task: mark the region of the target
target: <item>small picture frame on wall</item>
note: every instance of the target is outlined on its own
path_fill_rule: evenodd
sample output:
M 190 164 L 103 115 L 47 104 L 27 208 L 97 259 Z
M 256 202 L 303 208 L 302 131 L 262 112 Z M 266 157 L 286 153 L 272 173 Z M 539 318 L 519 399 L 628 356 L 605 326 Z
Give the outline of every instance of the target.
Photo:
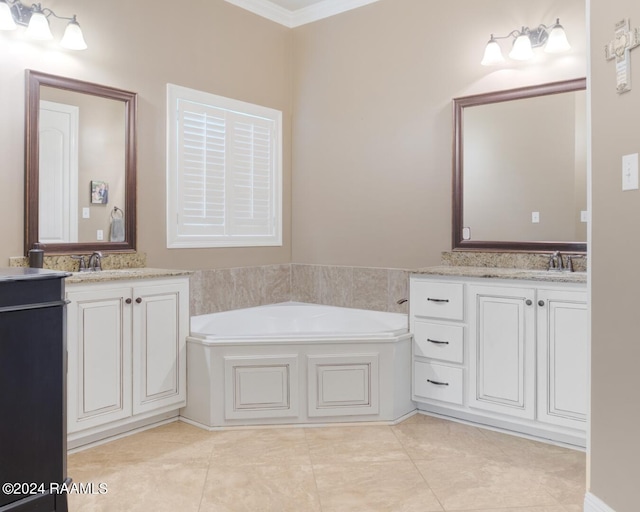
M 108 204 L 108 183 L 104 181 L 99 181 L 91 180 L 91 204 Z

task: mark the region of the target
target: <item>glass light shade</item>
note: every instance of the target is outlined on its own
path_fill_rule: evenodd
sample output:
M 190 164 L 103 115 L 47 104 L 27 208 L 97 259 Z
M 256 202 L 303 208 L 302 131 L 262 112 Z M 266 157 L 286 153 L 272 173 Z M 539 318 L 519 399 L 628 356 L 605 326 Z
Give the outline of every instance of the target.
M 558 19 L 556 23 L 552 28 L 549 34 L 544 50 L 547 53 L 559 53 L 567 51 L 572 48 L 569 43 L 565 32 L 563 27 L 559 23 Z
M 68 23 L 62 39 L 59 44 L 64 48 L 74 50 L 82 50 L 87 49 L 87 45 L 84 39 L 82 31 L 78 23 L 74 19 Z
M 54 39 L 50 29 L 48 20 L 42 12 L 33 12 L 30 19 L 27 29 L 25 33 L 28 37 L 38 40 L 49 40 Z
M 489 66 L 499 64 L 505 61 L 500 47 L 498 43 L 493 38 L 487 43 L 481 65 L 485 66 Z
M 4 1 L 0 1 L 0 30 L 13 30 L 17 28 L 17 25 L 16 25 L 12 15 L 10 6 Z
M 517 37 L 513 44 L 512 50 L 510 51 L 509 56 L 511 59 L 518 60 L 522 61 L 531 59 L 533 56 L 533 52 L 530 40 L 528 34 L 522 34 Z

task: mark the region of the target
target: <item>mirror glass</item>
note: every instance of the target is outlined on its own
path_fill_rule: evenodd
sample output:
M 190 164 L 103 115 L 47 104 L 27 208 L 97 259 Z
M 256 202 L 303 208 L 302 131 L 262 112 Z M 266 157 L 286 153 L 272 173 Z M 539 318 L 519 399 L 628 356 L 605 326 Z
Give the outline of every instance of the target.
M 586 251 L 586 168 L 587 152 L 585 79 L 569 81 L 454 99 L 454 118 L 455 122 L 453 244 L 454 249 L 557 250 L 580 252 Z
M 135 250 L 135 127 L 136 95 L 127 91 L 31 71 L 27 72 L 27 157 L 26 168 L 25 255 L 35 242 L 44 243 L 46 253 L 62 253 L 101 250 Z

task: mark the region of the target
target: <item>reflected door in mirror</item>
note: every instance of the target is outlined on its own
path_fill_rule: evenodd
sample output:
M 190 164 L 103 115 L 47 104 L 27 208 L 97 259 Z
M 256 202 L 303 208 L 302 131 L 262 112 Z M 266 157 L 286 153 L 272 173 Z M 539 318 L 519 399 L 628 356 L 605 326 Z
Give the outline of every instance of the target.
M 78 131 L 79 107 L 65 104 L 41 100 L 40 105 L 39 134 L 39 152 L 40 156 L 39 175 L 39 240 L 43 243 L 73 243 L 78 242 Z
M 100 230 L 104 234 L 109 234 L 113 205 L 124 210 L 125 190 L 125 110 L 122 102 L 79 92 L 62 90 L 50 87 L 40 86 L 40 153 L 39 236 L 41 242 L 98 242 L 97 234 Z M 48 105 L 50 113 L 53 108 L 75 110 L 76 118 L 68 136 L 58 129 L 50 136 L 48 131 L 43 134 L 43 115 L 52 116 L 43 109 Z M 109 200 L 96 201 L 92 186 L 99 182 L 104 190 L 108 186 Z M 69 227 L 64 231 L 75 233 L 75 237 L 56 239 L 61 232 L 59 225 Z M 43 178 L 55 187 L 56 193 L 43 187 Z M 64 189 L 65 197 L 61 197 L 56 191 Z M 56 143 L 42 145 L 53 138 Z M 53 202 L 55 206 L 61 209 L 55 210 L 50 206 Z M 71 167 L 71 172 L 66 172 L 67 167 Z

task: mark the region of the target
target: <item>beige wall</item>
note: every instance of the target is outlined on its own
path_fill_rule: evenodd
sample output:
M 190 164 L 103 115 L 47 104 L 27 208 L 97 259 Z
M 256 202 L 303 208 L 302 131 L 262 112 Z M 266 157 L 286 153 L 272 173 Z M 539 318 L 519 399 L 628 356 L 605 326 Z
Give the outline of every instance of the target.
M 621 156 L 640 151 L 640 49 L 632 50 L 631 61 L 633 91 L 619 95 L 615 92 L 615 62 L 605 62 L 603 48 L 613 37 L 615 23 L 629 16 L 634 27 L 640 26 L 640 3 L 636 0 L 590 0 L 591 34 L 592 124 L 592 237 L 591 263 L 592 351 L 591 448 L 591 492 L 618 512 L 636 512 L 640 505 L 639 471 L 640 457 L 639 427 L 640 421 L 640 370 L 639 316 L 640 304 L 640 267 L 637 263 L 640 252 L 640 191 L 621 192 Z
M 435 3 L 422 0 L 384 0 L 294 30 L 293 235 L 293 262 L 394 267 L 412 267 L 438 263 L 441 251 L 450 249 L 451 193 L 452 97 L 586 76 L 585 0 L 485 0 L 460 0 Z M 574 46 L 570 54 L 550 58 L 540 52 L 537 62 L 487 69 L 479 64 L 490 33 L 505 34 L 520 26 L 551 22 L 559 16 Z
M 0 113 L 0 145 L 2 186 L 0 190 L 0 217 L 6 220 L 0 225 L 0 259 L 6 266 L 8 257 L 22 255 L 23 243 L 24 119 L 25 69 L 34 69 L 138 92 L 138 250 L 148 253 L 148 266 L 175 268 L 202 268 L 289 263 L 291 258 L 290 217 L 291 149 L 291 31 L 221 0 L 192 1 L 189 5 L 161 0 L 152 3 L 117 0 L 106 2 L 83 2 L 68 0 L 49 0 L 45 5 L 64 15 L 77 14 L 90 49 L 82 52 L 63 51 L 42 44 L 26 42 L 22 28 L 14 32 L 0 32 Z M 165 239 L 165 90 L 167 81 L 173 83 L 282 110 L 284 125 L 284 246 L 279 248 L 194 250 L 167 250 Z M 54 20 L 51 26 L 58 39 L 65 25 Z

